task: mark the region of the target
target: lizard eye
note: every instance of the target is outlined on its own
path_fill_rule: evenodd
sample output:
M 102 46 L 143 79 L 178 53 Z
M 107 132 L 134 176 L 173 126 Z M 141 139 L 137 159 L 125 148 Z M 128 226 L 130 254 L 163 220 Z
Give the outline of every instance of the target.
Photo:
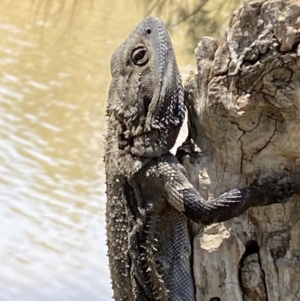
M 131 57 L 132 62 L 136 65 L 140 66 L 144 66 L 148 61 L 148 59 L 147 52 L 145 48 L 141 46 L 133 50 Z

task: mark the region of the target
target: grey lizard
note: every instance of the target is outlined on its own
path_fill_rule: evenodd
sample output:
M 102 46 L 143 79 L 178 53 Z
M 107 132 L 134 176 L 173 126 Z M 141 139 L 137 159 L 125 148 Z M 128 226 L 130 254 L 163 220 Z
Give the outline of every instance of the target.
M 252 206 L 260 206 L 287 201 L 290 196 L 300 192 L 299 184 L 295 183 L 278 184 L 276 180 L 269 180 L 260 185 L 256 183 L 247 187 L 228 191 L 212 201 L 205 201 L 188 180 L 185 169 L 169 151 L 173 147 L 185 115 L 184 92 L 173 49 L 168 33 L 162 21 L 152 17 L 147 17 L 136 28 L 122 45 L 114 53 L 111 62 L 112 81 L 110 87 L 107 109 L 108 123 L 105 150 L 105 159 L 107 194 L 107 205 L 106 212 L 108 255 L 115 300 L 195 300 L 194 282 L 191 261 L 191 242 L 188 224 L 190 220 L 203 225 L 224 221 L 239 215 Z

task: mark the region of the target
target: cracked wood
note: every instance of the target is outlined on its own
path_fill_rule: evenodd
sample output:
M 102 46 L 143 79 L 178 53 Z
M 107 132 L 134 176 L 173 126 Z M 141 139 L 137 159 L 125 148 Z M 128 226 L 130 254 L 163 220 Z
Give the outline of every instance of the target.
M 191 181 L 209 199 L 227 190 L 250 182 L 256 170 L 260 168 L 262 176 L 267 176 L 279 170 L 284 170 L 294 174 L 299 173 L 300 151 L 300 88 L 300 1 L 252 0 L 246 2 L 233 15 L 227 30 L 222 41 L 207 37 L 202 38 L 196 50 L 197 72 L 190 76 L 185 86 L 189 93 L 188 111 L 190 136 L 196 143 L 200 153 L 190 152 L 183 160 Z M 213 225 L 200 231 L 194 242 L 194 263 L 197 300 L 235 300 L 239 301 L 270 300 L 275 301 L 300 299 L 299 289 L 300 285 L 300 212 L 299 197 L 294 197 L 292 201 L 286 204 L 250 210 L 242 216 L 225 223 Z M 244 258 L 249 242 L 256 242 L 259 250 Z M 205 173 L 206 183 L 200 182 Z

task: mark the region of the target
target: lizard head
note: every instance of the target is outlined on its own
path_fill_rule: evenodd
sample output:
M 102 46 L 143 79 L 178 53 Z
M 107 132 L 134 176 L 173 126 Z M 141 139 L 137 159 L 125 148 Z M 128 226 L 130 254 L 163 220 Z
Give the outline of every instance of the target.
M 157 152 L 147 152 L 145 147 L 141 147 L 137 151 L 137 146 L 147 143 L 151 135 L 159 140 L 158 134 L 153 135 L 154 132 L 165 132 L 164 138 L 168 142 L 156 141 L 162 144 L 159 153 L 161 154 L 169 150 L 174 144 L 184 118 L 185 109 L 184 100 L 184 92 L 181 81 L 172 44 L 165 26 L 161 20 L 153 17 L 146 17 L 135 29 L 127 39 L 115 52 L 112 57 L 111 64 L 112 81 L 109 93 L 109 100 L 107 109 L 108 117 L 112 113 L 120 123 L 122 128 L 119 130 L 125 140 L 130 141 L 137 155 L 144 156 L 156 156 Z M 155 141 L 149 141 L 149 145 L 155 143 Z

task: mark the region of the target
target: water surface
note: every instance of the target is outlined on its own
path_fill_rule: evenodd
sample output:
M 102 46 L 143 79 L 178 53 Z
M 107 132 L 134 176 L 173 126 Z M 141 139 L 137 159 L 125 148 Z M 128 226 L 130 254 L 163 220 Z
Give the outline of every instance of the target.
M 0 217 L 0 301 L 73 301 L 80 300 L 101 301 L 112 300 L 106 252 L 104 211 L 105 205 L 105 181 L 103 159 L 103 137 L 105 133 L 105 109 L 110 78 L 109 63 L 112 53 L 143 17 L 143 11 L 134 0 L 124 1 L 108 0 L 94 1 L 11 1 L 1 1 L 0 8 L 0 197 L 1 204 Z M 182 73 L 187 73 L 193 60 L 192 56 L 184 51 L 184 32 L 178 31 L 173 39 Z M 74 10 L 74 2 L 78 5 Z

